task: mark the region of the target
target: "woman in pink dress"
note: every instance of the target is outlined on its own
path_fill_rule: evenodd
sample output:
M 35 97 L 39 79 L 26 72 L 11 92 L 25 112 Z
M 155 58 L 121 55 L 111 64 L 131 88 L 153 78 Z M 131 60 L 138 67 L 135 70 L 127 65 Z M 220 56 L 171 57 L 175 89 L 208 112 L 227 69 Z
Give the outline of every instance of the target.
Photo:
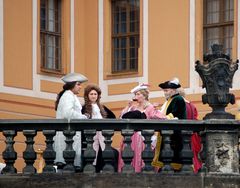
M 132 89 L 131 92 L 135 95 L 132 101 L 129 102 L 128 106 L 126 106 L 123 110 L 121 114 L 121 118 L 138 119 L 166 119 L 166 117 L 149 102 L 149 95 L 148 84 L 141 84 Z M 135 170 L 135 172 L 141 172 L 145 165 L 143 160 L 142 159 L 142 152 L 144 151 L 145 147 L 144 140 L 145 140 L 140 131 L 136 131 L 131 138 L 132 142 L 131 147 L 134 152 L 134 156 L 131 163 Z

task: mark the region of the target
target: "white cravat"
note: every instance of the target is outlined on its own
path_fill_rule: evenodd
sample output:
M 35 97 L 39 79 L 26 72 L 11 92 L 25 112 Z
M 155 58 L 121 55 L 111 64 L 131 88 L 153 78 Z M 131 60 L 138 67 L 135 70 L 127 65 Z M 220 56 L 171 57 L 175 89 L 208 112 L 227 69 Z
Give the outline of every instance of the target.
M 103 118 L 100 112 L 100 109 L 97 104 L 92 104 L 92 119 L 102 119 Z

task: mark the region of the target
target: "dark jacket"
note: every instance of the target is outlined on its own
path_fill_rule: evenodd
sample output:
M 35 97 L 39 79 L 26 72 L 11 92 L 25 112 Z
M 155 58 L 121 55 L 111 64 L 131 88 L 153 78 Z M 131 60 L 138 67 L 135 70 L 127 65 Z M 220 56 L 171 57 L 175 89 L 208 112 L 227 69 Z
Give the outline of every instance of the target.
M 171 113 L 173 114 L 173 116 L 178 118 L 179 119 L 186 119 L 186 105 L 184 99 L 178 94 L 176 94 L 171 97 L 172 99 L 172 100 L 167 109 L 166 114 L 167 115 Z

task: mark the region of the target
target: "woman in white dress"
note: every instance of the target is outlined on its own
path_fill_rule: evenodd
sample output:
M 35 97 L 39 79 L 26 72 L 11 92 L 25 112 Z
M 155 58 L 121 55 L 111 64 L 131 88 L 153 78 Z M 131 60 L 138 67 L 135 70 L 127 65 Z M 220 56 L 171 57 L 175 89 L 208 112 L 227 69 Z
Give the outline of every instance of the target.
M 89 114 L 90 119 L 96 119 L 111 118 L 115 118 L 115 117 L 114 113 L 105 106 L 100 103 L 101 94 L 101 90 L 97 85 L 91 84 L 84 89 L 84 97 L 85 103 L 82 109 L 82 113 L 87 114 Z M 93 147 L 96 153 L 96 157 L 93 163 L 96 169 L 96 172 L 101 172 L 103 168 L 104 164 L 104 162 L 102 156 L 102 151 L 104 151 L 105 147 L 104 138 L 101 131 L 97 131 L 96 134 L 93 139 L 94 140 Z
M 83 115 L 81 111 L 82 107 L 79 100 L 77 96 L 79 93 L 82 86 L 81 85 L 82 83 L 88 81 L 86 77 L 80 74 L 76 73 L 70 73 L 65 76 L 61 78 L 65 83 L 63 87 L 63 90 L 58 94 L 57 99 L 55 103 L 56 117 L 58 119 L 87 119 L 87 116 Z M 54 138 L 54 149 L 56 153 L 56 158 L 54 162 L 59 168 L 60 168 L 65 165 L 65 161 L 63 157 L 63 151 L 65 150 L 66 146 L 65 139 L 67 138 L 64 136 L 62 131 L 57 131 L 56 135 Z M 74 165 L 76 169 L 79 169 L 81 165 L 81 132 L 76 130 L 76 134 L 73 138 L 74 142 L 73 143 L 73 149 L 74 149 L 76 153 L 74 161 Z

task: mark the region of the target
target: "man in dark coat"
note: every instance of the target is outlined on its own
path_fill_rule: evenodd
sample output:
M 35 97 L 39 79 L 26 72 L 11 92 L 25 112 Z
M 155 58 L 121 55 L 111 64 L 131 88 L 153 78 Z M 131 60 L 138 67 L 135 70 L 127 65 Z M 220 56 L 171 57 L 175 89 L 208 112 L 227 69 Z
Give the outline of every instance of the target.
M 182 86 L 179 84 L 179 80 L 176 78 L 170 81 L 167 81 L 158 85 L 163 90 L 165 97 L 167 101 L 163 104 L 161 111 L 166 115 L 168 119 L 174 119 L 172 118 L 179 119 L 186 119 L 186 105 L 183 97 L 179 95 L 178 90 L 176 90 Z
M 183 97 L 179 95 L 178 91 L 177 89 L 181 87 L 177 78 L 172 79 L 174 80 L 167 81 L 160 84 L 159 83 L 159 87 L 163 90 L 166 100 L 161 109 L 162 113 L 166 115 L 168 119 L 186 119 L 186 105 Z M 182 166 L 181 162 L 180 153 L 183 147 L 181 133 L 181 131 L 174 131 L 174 132 L 171 136 L 171 149 L 173 150 L 174 154 L 172 160 L 171 167 L 175 170 L 173 171 L 177 171 L 181 170 Z

